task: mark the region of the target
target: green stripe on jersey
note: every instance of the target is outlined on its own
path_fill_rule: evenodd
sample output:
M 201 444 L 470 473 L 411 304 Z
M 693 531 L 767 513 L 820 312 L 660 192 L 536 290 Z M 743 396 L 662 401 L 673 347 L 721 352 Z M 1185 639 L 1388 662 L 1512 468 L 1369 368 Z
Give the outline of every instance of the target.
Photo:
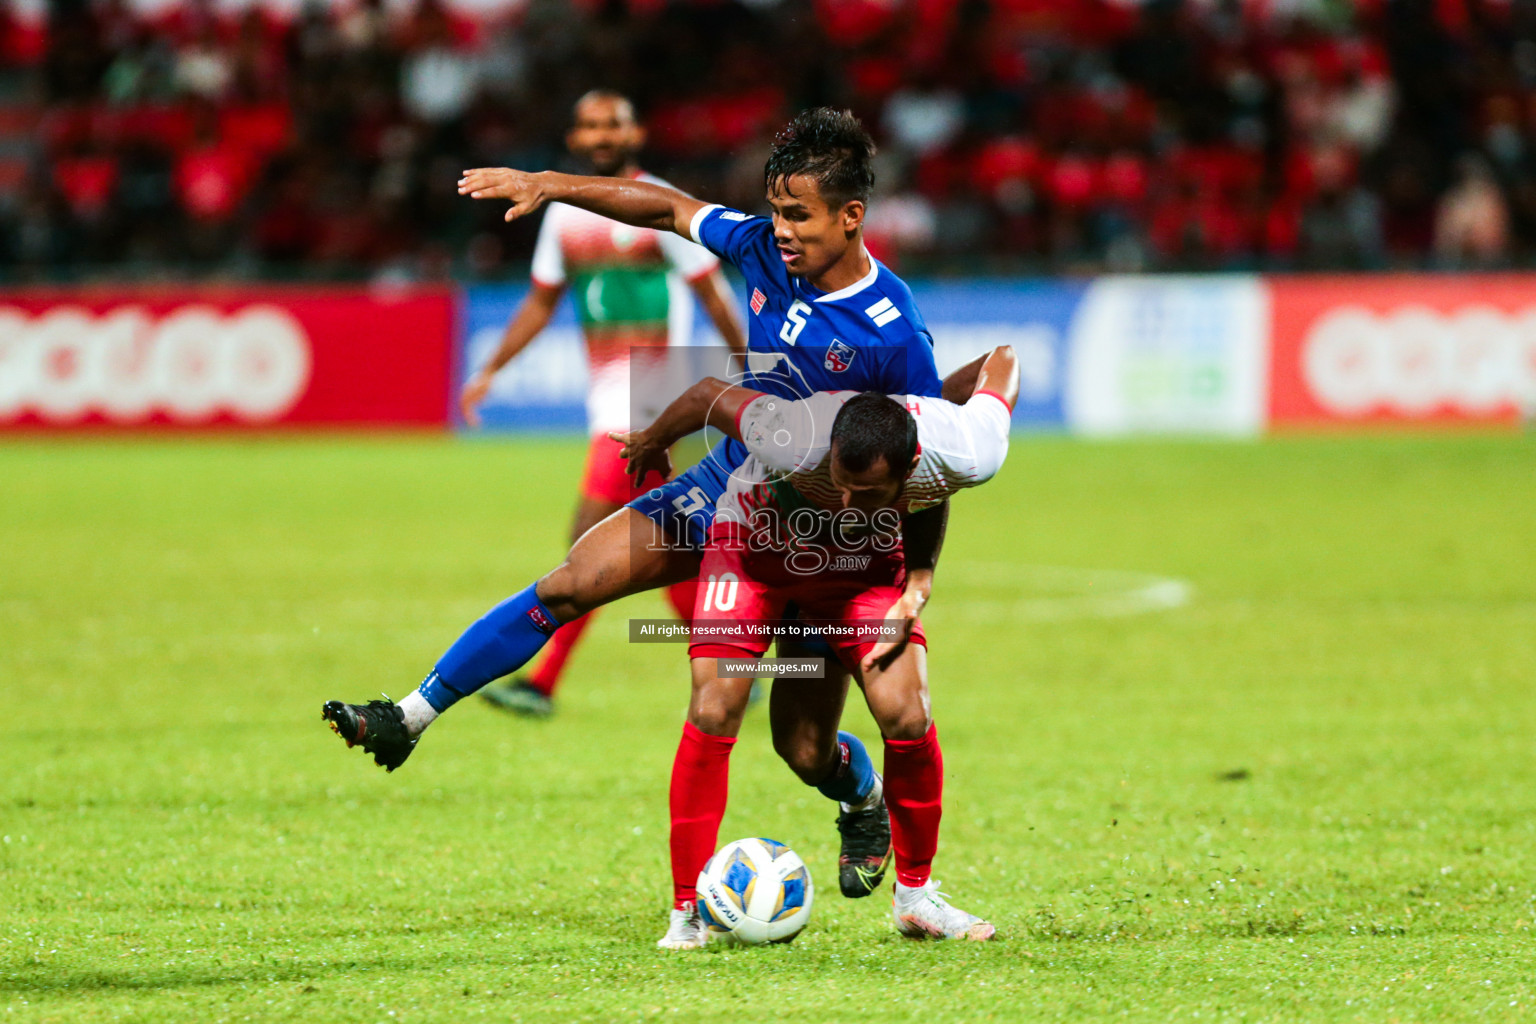
M 572 276 L 572 292 L 582 326 L 622 324 L 645 325 L 665 325 L 668 319 L 669 293 L 666 269 L 626 266 L 610 266 L 585 270 Z

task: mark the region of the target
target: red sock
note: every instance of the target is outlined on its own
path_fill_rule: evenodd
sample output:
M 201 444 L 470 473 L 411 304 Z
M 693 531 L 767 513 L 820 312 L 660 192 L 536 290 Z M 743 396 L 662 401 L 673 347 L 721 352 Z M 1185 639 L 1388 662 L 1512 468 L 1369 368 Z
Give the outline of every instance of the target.
M 696 900 L 696 884 L 699 873 L 715 850 L 720 826 L 726 808 L 730 754 L 736 738 L 705 734 L 689 722 L 685 724 L 672 771 L 669 803 L 671 822 L 670 839 L 675 908 Z
M 552 696 L 558 684 L 565 665 L 580 638 L 595 613 L 589 613 L 560 626 L 545 645 L 542 659 L 527 677 L 531 686 L 548 696 Z
M 676 584 L 667 588 L 666 593 L 667 597 L 679 619 L 685 623 L 691 624 L 694 613 L 698 582 L 697 578 Z
M 931 725 L 929 731 L 919 740 L 884 740 L 884 795 L 889 811 L 897 879 L 901 884 L 912 887 L 922 886 L 929 880 L 932 860 L 936 852 L 942 811 L 943 761 L 935 726 Z

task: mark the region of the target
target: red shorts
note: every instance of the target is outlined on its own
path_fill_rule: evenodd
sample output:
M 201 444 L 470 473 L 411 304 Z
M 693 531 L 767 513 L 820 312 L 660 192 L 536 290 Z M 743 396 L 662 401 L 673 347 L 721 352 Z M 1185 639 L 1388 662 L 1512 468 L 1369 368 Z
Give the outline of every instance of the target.
M 628 475 L 628 464 L 619 454 L 623 446 L 602 434 L 591 437 L 581 492 L 584 497 L 614 505 L 624 505 L 664 482 L 651 473 L 644 486 L 633 486 Z
M 785 551 L 751 551 L 728 531 L 713 531 L 701 565 L 693 620 L 698 630 L 689 648 L 690 657 L 757 659 L 764 654 L 772 638 L 762 625 L 779 622 L 788 603 L 797 604 L 801 623 L 821 627 L 820 638 L 832 647 L 841 662 L 851 670 L 880 639 L 870 634 L 867 626 L 884 621 L 888 612 L 904 591 L 905 573 L 902 551 L 833 554 L 828 564 L 813 566 L 813 572 L 790 567 Z M 910 641 L 927 647 L 920 621 L 915 622 Z

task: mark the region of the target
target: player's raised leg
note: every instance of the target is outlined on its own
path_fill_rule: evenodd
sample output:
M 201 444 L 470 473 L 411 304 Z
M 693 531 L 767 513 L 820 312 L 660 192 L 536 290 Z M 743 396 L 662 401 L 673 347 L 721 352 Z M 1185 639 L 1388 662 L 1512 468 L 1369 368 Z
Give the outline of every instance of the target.
M 993 938 L 996 929 L 983 919 L 950 905 L 931 877 L 931 864 L 936 852 L 942 811 L 943 759 L 931 713 L 926 681 L 926 648 L 919 642 L 909 642 L 886 667 L 857 672 L 871 713 L 885 738 L 885 794 L 889 807 L 897 878 L 893 903 L 893 919 L 898 932 L 912 938 L 960 938 L 984 940 Z
M 806 646 L 797 642 L 779 642 L 778 657 L 826 656 L 826 676 L 821 679 L 776 679 L 773 685 L 769 710 L 775 750 L 801 780 L 840 805 L 836 823 L 840 838 L 839 865 L 840 890 L 846 898 L 860 898 L 868 895 L 882 884 L 891 852 L 890 822 L 883 794 L 883 782 L 862 742 L 853 734 L 839 729 L 850 677 L 825 645 Z
M 553 714 L 553 698 L 566 664 L 596 612 L 590 612 L 560 626 L 551 636 L 538 662 L 531 671 L 502 683 L 488 685 L 480 691 L 481 697 L 495 706 L 527 717 L 546 718 Z M 594 495 L 588 482 L 576 511 L 571 533 L 571 541 L 573 548 L 585 533 L 621 508 L 624 502 Z M 592 476 L 592 463 L 597 457 L 596 452 L 588 452 L 588 478 Z
M 467 629 L 444 654 L 418 688 L 397 705 L 384 700 L 358 706 L 333 700 L 324 704 L 322 715 L 349 746 L 360 745 L 382 766 L 391 771 L 407 759 L 421 733 L 439 714 L 488 683 L 520 668 L 536 655 L 559 626 L 617 598 L 688 579 L 698 573 L 698 553 L 673 547 L 657 523 L 631 508 L 624 508 L 602 521 L 577 542 L 560 565 L 533 584 L 498 604 Z

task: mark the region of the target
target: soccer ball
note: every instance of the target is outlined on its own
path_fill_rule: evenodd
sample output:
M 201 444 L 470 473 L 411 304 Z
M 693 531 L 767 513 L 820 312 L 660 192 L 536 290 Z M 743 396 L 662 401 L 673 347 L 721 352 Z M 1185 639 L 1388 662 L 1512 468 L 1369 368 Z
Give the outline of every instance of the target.
M 786 845 L 767 838 L 746 838 L 727 844 L 713 855 L 700 874 L 697 885 L 697 909 L 713 940 L 728 935 L 747 945 L 787 942 L 799 934 L 809 921 L 813 898 L 813 886 L 810 874 L 802 859 Z

